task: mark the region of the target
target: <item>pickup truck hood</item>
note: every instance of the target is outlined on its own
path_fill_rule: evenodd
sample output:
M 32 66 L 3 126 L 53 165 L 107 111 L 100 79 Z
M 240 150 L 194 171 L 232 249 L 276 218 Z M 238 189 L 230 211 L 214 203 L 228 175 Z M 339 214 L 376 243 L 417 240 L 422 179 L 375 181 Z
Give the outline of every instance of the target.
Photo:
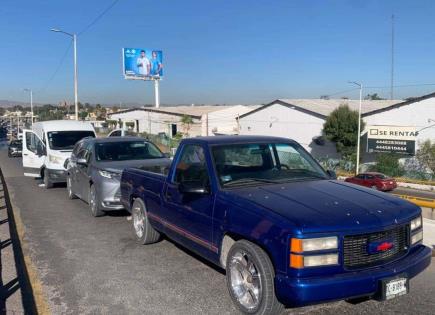
M 294 182 L 281 184 L 264 185 L 259 187 L 247 187 L 228 190 L 229 195 L 233 195 L 239 202 L 248 201 L 274 212 L 295 224 L 304 232 L 325 232 L 329 231 L 378 229 L 384 227 L 407 222 L 421 212 L 420 208 L 406 201 L 396 197 L 370 189 L 355 185 L 331 180 L 317 180 L 313 181 Z
M 159 158 L 157 159 L 135 160 L 120 161 L 100 162 L 97 165 L 99 169 L 101 169 L 116 173 L 121 173 L 126 168 L 135 167 L 142 168 L 146 168 L 150 167 L 150 168 L 158 166 L 169 166 L 172 161 L 168 158 Z

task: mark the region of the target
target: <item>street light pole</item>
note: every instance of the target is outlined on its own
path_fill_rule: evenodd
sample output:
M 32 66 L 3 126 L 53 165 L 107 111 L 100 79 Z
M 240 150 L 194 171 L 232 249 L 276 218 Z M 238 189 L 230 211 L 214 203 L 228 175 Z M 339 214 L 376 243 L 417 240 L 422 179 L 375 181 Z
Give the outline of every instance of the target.
M 74 33 L 70 33 L 57 29 L 51 29 L 51 31 L 55 32 L 62 33 L 71 37 L 72 37 L 73 41 L 74 59 L 74 91 L 75 111 L 75 120 L 78 120 L 78 80 L 77 59 L 77 35 Z
M 33 126 L 34 119 L 33 106 L 33 93 L 32 89 L 25 88 L 24 91 L 29 92 L 30 94 L 30 100 L 31 116 L 31 126 Z
M 362 100 L 362 91 L 363 87 L 362 83 L 355 82 L 351 81 L 353 82 L 348 82 L 350 83 L 359 86 L 359 102 L 358 121 L 358 128 L 357 145 L 357 149 L 356 168 L 355 172 L 357 175 L 359 171 L 360 151 L 360 147 L 361 127 L 361 120 Z

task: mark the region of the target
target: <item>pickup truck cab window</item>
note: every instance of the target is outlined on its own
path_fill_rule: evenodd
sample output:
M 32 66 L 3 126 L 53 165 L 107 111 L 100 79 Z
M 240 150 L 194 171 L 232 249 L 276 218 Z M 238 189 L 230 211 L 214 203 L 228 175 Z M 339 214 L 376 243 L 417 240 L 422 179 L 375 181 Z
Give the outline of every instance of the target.
M 238 144 L 213 146 L 212 153 L 216 169 L 220 184 L 224 186 L 234 184 L 259 184 L 276 183 L 297 180 L 327 179 L 328 177 L 322 168 L 315 162 L 313 158 L 300 147 L 289 143 L 257 143 L 253 144 Z
M 174 183 L 187 182 L 193 182 L 200 183 L 205 186 L 209 186 L 209 177 L 204 153 L 204 149 L 199 145 L 185 145 L 177 164 L 173 180 Z

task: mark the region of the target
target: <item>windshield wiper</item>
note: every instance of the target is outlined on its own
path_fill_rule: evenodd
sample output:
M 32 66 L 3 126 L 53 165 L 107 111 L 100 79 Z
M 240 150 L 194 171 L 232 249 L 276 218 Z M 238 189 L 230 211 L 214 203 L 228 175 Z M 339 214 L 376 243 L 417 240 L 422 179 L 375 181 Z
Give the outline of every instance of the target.
M 239 178 L 241 179 L 237 179 L 229 181 L 223 184 L 225 186 L 240 185 L 258 182 L 261 183 L 278 183 L 278 181 L 274 180 L 265 179 L 255 178 Z

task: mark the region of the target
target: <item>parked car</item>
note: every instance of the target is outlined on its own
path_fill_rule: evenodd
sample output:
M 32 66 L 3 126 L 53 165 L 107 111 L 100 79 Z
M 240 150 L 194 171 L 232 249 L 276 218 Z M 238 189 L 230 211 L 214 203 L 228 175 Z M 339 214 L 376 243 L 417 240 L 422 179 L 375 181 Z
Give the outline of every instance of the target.
M 21 157 L 22 155 L 22 140 L 12 140 L 9 145 L 8 148 L 8 157 Z
M 169 169 L 162 169 L 160 173 L 131 167 L 123 171 L 121 179 L 121 202 L 131 212 L 135 238 L 142 244 L 156 243 L 163 234 L 213 263 L 226 269 L 227 284 L 232 301 L 245 314 L 278 314 L 285 306 L 298 306 L 335 300 L 360 298 L 389 299 L 408 293 L 409 280 L 424 270 L 431 263 L 431 249 L 422 244 L 422 220 L 420 207 L 396 197 L 335 180 L 334 173 L 324 171 L 314 158 L 297 143 L 284 138 L 251 136 L 222 136 L 183 139 Z
M 359 185 L 364 186 L 381 191 L 389 191 L 393 190 L 397 188 L 397 184 L 394 178 L 389 177 L 381 173 L 373 172 L 365 172 L 367 173 L 362 173 L 355 176 L 346 178 L 345 181 L 351 183 Z
M 111 137 L 128 136 L 134 136 L 138 135 L 134 132 L 129 130 L 116 129 L 112 131 L 107 135 L 107 137 Z
M 76 142 L 86 137 L 96 137 L 93 126 L 89 122 L 85 122 L 69 120 L 56 120 L 33 123 L 32 130 L 23 130 L 23 161 L 24 175 L 37 178 L 39 177 L 43 178 L 44 184 L 47 189 L 52 187 L 54 183 L 62 183 L 66 182 L 66 170 L 64 167 L 65 160 L 71 156 L 71 153 Z
M 70 199 L 78 197 L 89 204 L 92 215 L 96 217 L 103 215 L 106 211 L 123 209 L 120 199 L 120 180 L 122 170 L 127 167 L 139 167 L 143 169 L 158 167 L 168 167 L 172 161 L 156 147 L 153 143 L 146 141 L 142 138 L 134 137 L 112 137 L 110 138 L 87 138 L 80 141 L 75 145 L 73 152 L 67 166 L 67 185 L 68 195 Z

